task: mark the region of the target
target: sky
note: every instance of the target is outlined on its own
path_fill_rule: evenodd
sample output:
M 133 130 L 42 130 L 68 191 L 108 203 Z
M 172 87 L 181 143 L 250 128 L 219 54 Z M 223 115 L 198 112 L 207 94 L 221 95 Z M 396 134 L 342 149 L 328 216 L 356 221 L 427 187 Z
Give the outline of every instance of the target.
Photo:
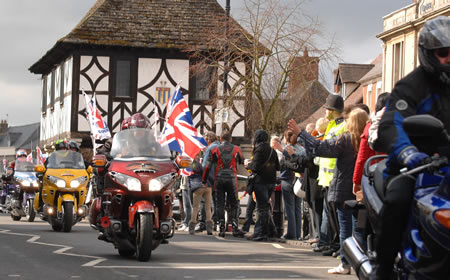
M 40 75 L 29 73 L 28 68 L 38 60 L 61 38 L 68 34 L 79 22 L 97 0 L 0 0 L 0 33 L 2 38 L 0 44 L 0 120 L 7 120 L 10 126 L 22 125 L 40 122 L 41 84 Z M 310 0 L 305 3 L 304 9 L 311 15 L 316 17 L 322 22 L 324 31 L 329 34 L 335 36 L 341 50 L 339 62 L 352 63 L 369 63 L 381 53 L 381 41 L 374 36 L 383 30 L 383 16 L 387 15 L 394 11 L 411 4 L 413 0 Z M 242 6 L 242 0 L 231 0 L 231 15 L 237 14 Z M 332 84 L 331 80 L 322 81 L 328 88 Z M 224 7 L 226 0 L 217 0 Z

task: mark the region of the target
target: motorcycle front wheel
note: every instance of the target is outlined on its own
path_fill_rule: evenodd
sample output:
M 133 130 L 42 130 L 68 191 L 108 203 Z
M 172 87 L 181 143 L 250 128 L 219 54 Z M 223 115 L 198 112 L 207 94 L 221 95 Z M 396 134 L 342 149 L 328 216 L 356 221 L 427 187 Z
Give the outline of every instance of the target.
M 150 259 L 152 251 L 153 227 L 153 216 L 150 214 L 139 214 L 136 221 L 136 258 L 140 261 L 147 261 Z
M 63 231 L 66 232 L 70 232 L 72 228 L 73 222 L 73 213 L 74 207 L 72 202 L 64 202 L 62 206 L 63 208 Z
M 27 200 L 25 208 L 26 217 L 28 222 L 33 222 L 35 219 L 36 213 L 33 207 L 33 203 L 31 199 L 30 199 L 28 200 Z

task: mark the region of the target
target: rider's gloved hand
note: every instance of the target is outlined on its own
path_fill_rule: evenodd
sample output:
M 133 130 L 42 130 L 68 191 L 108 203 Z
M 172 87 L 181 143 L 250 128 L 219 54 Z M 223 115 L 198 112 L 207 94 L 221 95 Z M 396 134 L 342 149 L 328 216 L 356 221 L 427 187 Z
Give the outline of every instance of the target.
M 398 157 L 400 162 L 404 165 L 408 167 L 408 169 L 412 169 L 416 167 L 422 163 L 426 159 L 430 157 L 426 154 L 421 152 L 419 152 L 415 146 L 409 146 L 402 151 Z

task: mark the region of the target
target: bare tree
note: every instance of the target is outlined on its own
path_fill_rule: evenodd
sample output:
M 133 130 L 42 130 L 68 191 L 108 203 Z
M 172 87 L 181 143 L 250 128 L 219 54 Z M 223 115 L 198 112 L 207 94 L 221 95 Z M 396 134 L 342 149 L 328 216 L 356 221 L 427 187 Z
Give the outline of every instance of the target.
M 217 91 L 216 98 L 223 100 L 223 107 L 233 107 L 233 101 L 240 98 L 246 98 L 248 109 L 256 101 L 258 112 L 252 112 L 260 127 L 265 129 L 272 130 L 274 121 L 277 117 L 277 110 L 282 110 L 279 99 L 296 98 L 288 95 L 288 87 L 289 79 L 300 69 L 309 65 L 293 65 L 294 58 L 300 56 L 306 49 L 321 61 L 327 63 L 332 62 L 336 57 L 334 37 L 326 37 L 321 28 L 319 21 L 304 12 L 304 5 L 306 0 L 283 1 L 279 0 L 244 0 L 244 8 L 237 17 L 237 23 L 234 19 L 225 17 L 212 19 L 215 27 L 205 31 L 206 45 L 188 47 L 186 50 L 197 63 L 191 68 L 195 75 L 201 75 L 208 69 L 215 68 L 217 73 L 210 83 L 211 89 L 217 87 L 218 81 L 223 81 L 226 72 L 228 81 L 225 85 L 225 94 Z M 239 63 L 246 65 L 244 73 L 238 69 Z

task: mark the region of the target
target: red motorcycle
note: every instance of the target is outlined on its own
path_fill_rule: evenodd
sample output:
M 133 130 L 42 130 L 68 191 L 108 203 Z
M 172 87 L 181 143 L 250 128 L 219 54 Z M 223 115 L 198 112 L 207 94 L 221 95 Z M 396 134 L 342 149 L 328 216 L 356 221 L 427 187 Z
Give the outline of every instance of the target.
M 172 208 L 174 197 L 172 186 L 175 182 L 180 168 L 184 168 L 190 166 L 192 162 L 189 158 L 179 157 L 174 161 L 167 146 L 161 146 L 154 135 L 154 130 L 135 128 L 118 132 L 114 137 L 111 152 L 111 159 L 108 163 L 105 155 L 96 155 L 93 159 L 93 166 L 98 169 L 104 169 L 104 190 L 98 189 L 99 196 L 93 200 L 89 213 L 89 220 L 92 227 L 100 232 L 99 239 L 113 243 L 121 256 L 131 256 L 135 254 L 138 261 L 149 261 L 152 251 L 167 239 L 173 237 L 175 228 L 175 221 L 172 217 Z

